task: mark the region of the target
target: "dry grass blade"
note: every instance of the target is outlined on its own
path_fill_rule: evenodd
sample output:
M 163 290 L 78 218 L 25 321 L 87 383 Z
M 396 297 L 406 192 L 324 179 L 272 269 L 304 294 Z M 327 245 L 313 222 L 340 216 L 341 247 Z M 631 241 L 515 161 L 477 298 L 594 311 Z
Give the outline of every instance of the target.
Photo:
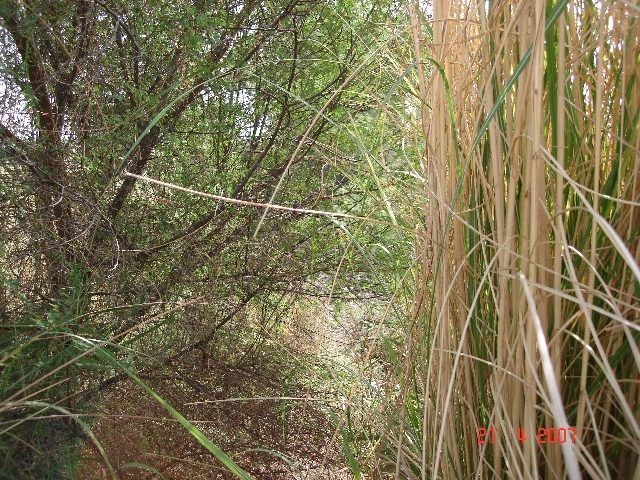
M 526 299 L 529 307 L 536 331 L 536 335 L 544 374 L 548 391 L 551 398 L 551 404 L 553 415 L 557 422 L 558 428 L 568 429 L 570 426 L 566 417 L 564 407 L 554 371 L 553 363 L 548 349 L 547 340 L 536 309 L 536 305 L 529 287 L 523 274 L 519 272 L 518 276 L 523 288 Z M 581 478 L 579 466 L 575 453 L 571 444 L 563 443 L 562 448 L 567 466 L 567 471 L 568 475 L 571 480 L 578 480 Z

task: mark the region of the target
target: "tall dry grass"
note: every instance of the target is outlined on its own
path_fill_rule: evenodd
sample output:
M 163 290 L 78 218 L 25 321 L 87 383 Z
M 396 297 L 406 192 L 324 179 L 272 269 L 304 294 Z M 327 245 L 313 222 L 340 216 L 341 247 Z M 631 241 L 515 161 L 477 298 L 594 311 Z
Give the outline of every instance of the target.
M 422 116 L 414 127 L 424 134 L 425 150 L 420 174 L 424 177 L 423 210 L 428 225 L 416 233 L 417 286 L 410 326 L 397 372 L 399 411 L 380 450 L 380 462 L 394 478 L 451 479 L 476 478 L 640 478 L 639 372 L 640 222 L 639 54 L 638 7 L 630 2 L 511 0 L 433 0 L 433 20 L 427 25 L 425 12 L 412 6 L 410 33 L 417 63 L 412 88 L 419 93 Z

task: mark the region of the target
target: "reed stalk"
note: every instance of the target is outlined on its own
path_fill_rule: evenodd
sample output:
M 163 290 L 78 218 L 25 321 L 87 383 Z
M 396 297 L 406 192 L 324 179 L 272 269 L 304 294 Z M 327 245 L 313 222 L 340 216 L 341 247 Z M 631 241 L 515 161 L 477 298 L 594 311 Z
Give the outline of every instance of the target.
M 640 218 L 639 60 L 640 47 L 637 8 L 627 2 L 497 0 L 490 2 L 433 0 L 430 36 L 424 14 L 418 5 L 410 7 L 409 36 L 414 55 L 404 63 L 418 62 L 415 75 L 406 77 L 419 98 L 420 117 L 414 124 L 424 140 L 422 209 L 426 223 L 416 237 L 416 286 L 410 329 L 402 347 L 404 366 L 396 379 L 400 417 L 393 417 L 387 441 L 380 447 L 380 459 L 392 464 L 394 478 L 450 479 L 471 478 L 640 478 L 639 372 Z

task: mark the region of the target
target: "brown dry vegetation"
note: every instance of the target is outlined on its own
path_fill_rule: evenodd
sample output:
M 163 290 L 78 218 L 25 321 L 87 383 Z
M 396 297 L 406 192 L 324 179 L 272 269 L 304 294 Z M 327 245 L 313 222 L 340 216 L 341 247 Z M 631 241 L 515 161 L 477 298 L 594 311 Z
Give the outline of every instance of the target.
M 333 392 L 311 387 L 308 381 L 318 349 L 332 340 L 318 336 L 322 316 L 319 309 L 311 304 L 305 307 L 307 318 L 294 317 L 279 328 L 280 333 L 276 339 L 272 332 L 259 331 L 259 326 L 225 329 L 205 353 L 192 353 L 161 367 L 141 371 L 138 376 L 158 394 L 178 410 L 229 455 L 248 473 L 259 479 L 348 479 L 339 445 L 331 441 L 332 426 L 323 407 L 338 403 L 340 397 Z M 236 478 L 156 401 L 131 380 L 125 380 L 104 392 L 97 407 L 100 412 L 92 424 L 92 430 L 118 474 L 119 478 L 160 478 L 156 473 L 125 465 L 135 463 L 151 465 L 169 479 Z M 105 475 L 104 458 L 95 443 L 88 440 L 83 452 L 84 464 L 79 478 L 94 479 Z M 313 318 L 308 312 L 315 311 L 317 316 Z
M 416 7 L 412 8 L 411 34 L 413 51 L 404 64 L 419 60 L 409 84 L 420 100 L 421 119 L 413 123 L 425 142 L 421 168 L 425 227 L 416 234 L 416 286 L 409 333 L 402 338 L 399 384 L 401 411 L 381 456 L 393 478 L 640 478 L 640 356 L 638 347 L 640 308 L 638 293 L 640 250 L 636 221 L 640 204 L 639 174 L 640 56 L 638 7 L 628 2 L 557 1 L 465 1 L 435 0 L 428 33 Z M 539 443 L 539 428 L 571 428 L 577 431 L 576 443 Z M 496 428 L 496 443 L 478 441 L 479 428 Z M 528 441 L 518 441 L 517 431 L 523 427 Z

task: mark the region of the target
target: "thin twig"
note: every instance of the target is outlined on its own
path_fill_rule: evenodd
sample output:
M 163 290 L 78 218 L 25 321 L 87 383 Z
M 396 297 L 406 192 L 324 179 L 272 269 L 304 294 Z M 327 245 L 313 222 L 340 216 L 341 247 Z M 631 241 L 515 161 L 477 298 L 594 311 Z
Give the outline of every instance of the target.
M 143 181 L 207 198 L 211 199 L 245 206 L 249 206 L 295 213 L 300 214 L 318 215 L 327 216 L 335 218 L 344 218 L 349 219 L 362 220 L 382 225 L 399 228 L 403 230 L 410 231 L 404 227 L 380 220 L 370 218 L 335 212 L 296 208 L 273 204 L 238 199 L 212 194 L 202 192 L 151 178 L 130 173 L 125 171 L 122 175 L 127 176 Z

